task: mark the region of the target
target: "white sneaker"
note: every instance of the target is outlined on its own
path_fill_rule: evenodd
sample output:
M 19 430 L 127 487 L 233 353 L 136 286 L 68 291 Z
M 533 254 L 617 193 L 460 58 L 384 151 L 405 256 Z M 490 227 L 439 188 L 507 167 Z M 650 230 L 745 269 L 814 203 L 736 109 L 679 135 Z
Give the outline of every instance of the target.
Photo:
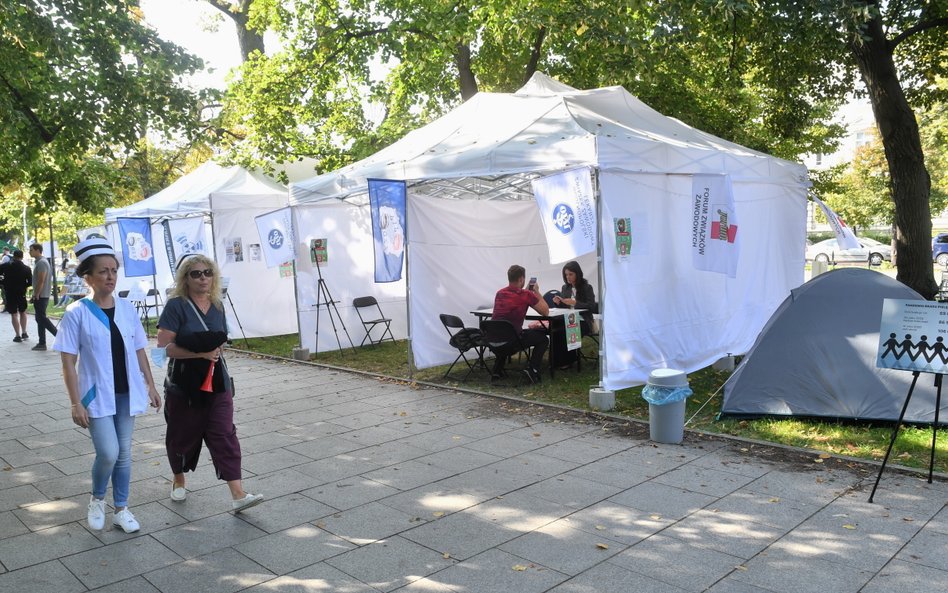
M 187 489 L 183 486 L 177 486 L 172 483 L 172 488 L 170 496 L 171 500 L 177 502 L 182 502 L 186 500 L 187 496 Z
M 245 497 L 240 499 L 234 500 L 232 502 L 234 512 L 237 513 L 262 503 L 264 499 L 263 495 L 246 493 Z
M 90 497 L 90 501 L 88 506 L 87 517 L 88 524 L 91 529 L 97 531 L 104 529 L 105 521 L 105 500 L 96 499 L 94 497 Z
M 137 532 L 141 527 L 131 512 L 127 508 L 114 514 L 113 519 L 113 527 L 121 529 L 126 533 L 132 533 Z

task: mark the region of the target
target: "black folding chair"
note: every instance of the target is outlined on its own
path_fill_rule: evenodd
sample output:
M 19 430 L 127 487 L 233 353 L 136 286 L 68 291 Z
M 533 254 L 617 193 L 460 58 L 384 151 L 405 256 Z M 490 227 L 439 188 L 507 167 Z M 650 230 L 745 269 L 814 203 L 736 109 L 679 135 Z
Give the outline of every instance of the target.
M 476 328 L 465 327 L 462 320 L 457 316 L 446 314 L 440 314 L 439 317 L 449 336 L 449 344 L 460 353 L 445 373 L 443 377 L 448 378 L 450 372 L 459 360 L 464 360 L 469 370 L 461 381 L 465 381 L 476 368 L 487 368 L 482 356 L 487 347 L 482 331 Z M 468 360 L 466 354 L 473 350 L 477 360 Z
M 508 320 L 500 319 L 491 319 L 482 321 L 481 326 L 487 347 L 495 356 L 498 361 L 505 361 L 515 354 L 522 354 L 523 368 L 518 370 L 518 375 L 525 377 L 533 384 L 533 378 L 528 371 L 530 358 L 529 348 L 524 345 L 514 327 Z M 492 374 L 492 380 L 499 378 Z
M 136 303 L 136 305 L 140 313 L 142 321 L 146 320 L 151 309 L 155 310 L 156 316 L 159 307 L 163 304 L 160 297 L 160 292 L 154 288 L 150 288 L 147 292 L 144 300 Z
M 386 340 L 396 341 L 390 329 L 391 319 L 385 317 L 375 297 L 373 296 L 357 297 L 353 301 L 353 305 L 367 334 L 359 345 L 362 347 L 367 339 L 372 345 L 377 345 Z M 377 325 L 383 327 L 382 333 L 377 340 L 372 337 L 371 333 Z M 363 310 L 369 310 L 364 317 Z

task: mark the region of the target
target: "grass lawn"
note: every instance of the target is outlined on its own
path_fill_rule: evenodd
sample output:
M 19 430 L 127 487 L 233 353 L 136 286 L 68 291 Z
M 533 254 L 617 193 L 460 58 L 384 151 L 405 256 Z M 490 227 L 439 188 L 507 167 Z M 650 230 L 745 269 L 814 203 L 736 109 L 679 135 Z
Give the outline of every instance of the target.
M 687 402 L 686 419 L 691 419 L 688 428 L 808 448 L 851 457 L 881 460 L 891 437 L 892 426 L 829 422 L 794 418 L 717 419 L 722 402 L 721 387 L 729 374 L 708 367 L 689 375 L 689 382 L 694 394 Z M 598 383 L 598 365 L 585 361 L 582 370 L 557 371 L 552 380 L 546 372 L 540 385 L 522 385 L 513 377 L 507 377 L 505 385 L 491 384 L 485 371 L 475 371 L 463 384 L 458 382 L 468 370 L 459 363 L 452 371 L 453 380 L 443 378 L 447 366 L 416 370 L 411 379 L 452 387 L 460 387 L 486 393 L 517 396 L 528 400 L 562 405 L 588 411 L 588 389 Z M 382 345 L 322 353 L 310 357 L 314 362 L 400 378 L 408 379 L 407 341 L 386 342 Z M 895 444 L 890 462 L 912 467 L 928 468 L 932 433 L 930 428 L 903 427 Z M 233 347 L 271 355 L 289 357 L 298 343 L 298 335 L 290 335 L 234 341 Z M 641 386 L 617 391 L 615 414 L 643 421 L 648 421 L 648 404 L 641 396 Z M 948 473 L 948 430 L 939 431 L 936 447 L 935 470 Z

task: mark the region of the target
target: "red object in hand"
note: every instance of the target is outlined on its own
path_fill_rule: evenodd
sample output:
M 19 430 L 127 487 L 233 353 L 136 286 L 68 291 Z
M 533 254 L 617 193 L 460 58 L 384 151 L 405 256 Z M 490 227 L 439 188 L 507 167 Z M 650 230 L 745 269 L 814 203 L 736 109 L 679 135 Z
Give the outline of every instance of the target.
M 216 363 L 215 361 L 210 361 L 209 369 L 204 381 L 200 387 L 201 391 L 213 393 L 212 381 Z

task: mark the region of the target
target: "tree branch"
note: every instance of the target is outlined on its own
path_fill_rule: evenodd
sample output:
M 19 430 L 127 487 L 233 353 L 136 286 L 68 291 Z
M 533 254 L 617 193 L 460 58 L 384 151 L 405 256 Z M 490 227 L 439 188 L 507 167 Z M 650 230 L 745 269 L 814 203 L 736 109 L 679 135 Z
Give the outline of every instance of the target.
M 234 11 L 230 8 L 230 3 L 225 0 L 206 0 L 210 5 L 219 10 L 232 19 L 237 19 L 238 13 Z
M 541 51 L 547 31 L 545 27 L 541 25 L 538 30 L 534 40 L 529 61 L 527 66 L 523 83 L 526 84 L 537 70 L 538 65 L 541 55 Z
M 28 104 L 22 95 L 3 74 L 0 74 L 0 79 L 14 97 L 19 106 L 21 111 L 39 132 L 40 136 L 46 144 L 51 143 L 62 127 L 51 130 L 46 127 Z
M 921 22 L 905 30 L 887 43 L 890 51 L 894 50 L 899 44 L 914 35 L 929 29 L 948 26 L 948 17 Z

